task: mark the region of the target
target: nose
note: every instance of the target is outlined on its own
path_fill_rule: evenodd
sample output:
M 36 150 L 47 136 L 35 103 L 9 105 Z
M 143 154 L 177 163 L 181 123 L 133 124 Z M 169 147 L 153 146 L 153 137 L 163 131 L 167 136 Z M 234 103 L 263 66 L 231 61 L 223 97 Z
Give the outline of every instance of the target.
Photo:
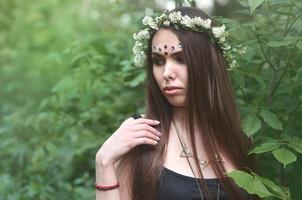
M 176 77 L 176 74 L 174 68 L 174 63 L 170 61 L 166 61 L 164 68 L 163 77 L 166 79 L 173 79 L 173 81 Z

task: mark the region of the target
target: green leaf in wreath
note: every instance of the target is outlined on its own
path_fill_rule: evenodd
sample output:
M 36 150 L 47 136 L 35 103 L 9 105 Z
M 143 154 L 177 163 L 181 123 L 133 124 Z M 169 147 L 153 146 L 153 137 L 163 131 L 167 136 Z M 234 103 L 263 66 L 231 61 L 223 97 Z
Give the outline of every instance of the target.
M 277 149 L 272 152 L 274 156 L 277 160 L 283 164 L 284 168 L 289 164 L 296 161 L 297 159 L 296 155 L 290 151 L 284 148 L 279 148 L 281 149 Z
M 263 119 L 267 124 L 273 128 L 278 130 L 282 130 L 283 129 L 281 121 L 278 119 L 276 115 L 267 109 L 263 109 L 265 108 L 261 109 L 260 114 Z

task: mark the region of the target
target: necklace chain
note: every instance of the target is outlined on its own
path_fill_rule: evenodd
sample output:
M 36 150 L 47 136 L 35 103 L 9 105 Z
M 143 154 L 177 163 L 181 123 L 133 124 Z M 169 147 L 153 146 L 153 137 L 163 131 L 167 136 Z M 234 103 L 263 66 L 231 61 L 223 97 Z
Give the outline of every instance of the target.
M 204 200 L 200 185 L 198 179 L 197 179 L 194 171 L 190 161 L 189 162 L 189 157 L 193 157 L 192 153 L 190 151 L 181 138 L 180 135 L 179 131 L 176 125 L 175 124 L 173 118 L 172 120 L 173 126 L 174 126 L 179 140 L 181 144 L 183 150 L 182 151 L 180 155 L 180 157 L 185 157 L 195 178 L 198 188 L 200 195 L 202 200 Z M 210 161 L 202 160 L 198 158 L 199 162 L 199 163 L 202 167 L 201 171 L 202 170 L 212 161 Z M 217 200 L 219 200 L 220 192 L 220 185 L 218 181 L 218 191 Z M 217 160 L 218 159 L 219 160 L 219 158 L 216 154 L 215 156 Z M 225 160 L 220 160 L 220 161 L 224 161 Z

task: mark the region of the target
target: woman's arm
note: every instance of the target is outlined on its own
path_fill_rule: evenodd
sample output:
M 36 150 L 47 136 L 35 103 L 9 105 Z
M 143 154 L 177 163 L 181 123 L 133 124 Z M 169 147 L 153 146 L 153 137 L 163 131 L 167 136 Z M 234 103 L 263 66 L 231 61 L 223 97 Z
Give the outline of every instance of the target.
M 118 163 L 112 164 L 114 163 L 106 163 L 106 161 L 103 161 L 101 156 L 97 154 L 96 159 L 96 183 L 97 185 L 108 186 L 115 185 L 118 181 L 120 185 L 120 187 L 119 188 L 111 190 L 104 191 L 96 190 L 96 200 L 102 200 L 106 199 L 107 200 L 121 200 L 119 199 L 126 200 L 130 200 L 129 187 L 128 189 L 129 183 L 129 179 L 126 180 L 126 176 L 121 177 L 117 177 L 116 172 L 117 167 Z
M 159 122 L 154 120 L 141 118 L 134 120 L 133 118 L 129 118 L 113 133 L 111 137 L 108 138 L 99 150 L 96 155 L 96 184 L 102 186 L 111 186 L 117 184 L 117 182 L 120 182 L 120 187 L 116 189 L 102 191 L 98 190 L 96 192 L 96 200 L 130 200 L 129 188 L 128 188 L 130 180 L 125 176 L 121 177 L 117 177 L 114 165 L 119 159 L 133 148 L 138 145 L 145 144 L 151 145 L 155 145 L 158 143 L 160 135 L 161 135 L 156 129 L 151 126 L 159 125 Z

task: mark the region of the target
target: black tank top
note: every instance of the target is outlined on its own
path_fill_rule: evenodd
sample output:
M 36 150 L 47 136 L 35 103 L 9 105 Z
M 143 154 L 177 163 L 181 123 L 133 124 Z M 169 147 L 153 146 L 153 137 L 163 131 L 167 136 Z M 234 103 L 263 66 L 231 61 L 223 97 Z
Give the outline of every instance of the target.
M 201 200 L 199 190 L 195 178 L 183 175 L 175 172 L 169 169 L 164 167 L 161 175 L 159 191 L 158 200 Z M 219 183 L 217 178 L 213 178 L 209 179 L 205 179 L 209 191 L 215 199 L 217 199 L 218 191 L 218 185 L 219 185 L 219 200 L 229 200 L 229 197 L 223 189 L 222 186 L 217 183 Z M 246 191 L 242 190 L 246 200 L 251 199 Z M 204 195 L 204 200 L 208 199 Z

